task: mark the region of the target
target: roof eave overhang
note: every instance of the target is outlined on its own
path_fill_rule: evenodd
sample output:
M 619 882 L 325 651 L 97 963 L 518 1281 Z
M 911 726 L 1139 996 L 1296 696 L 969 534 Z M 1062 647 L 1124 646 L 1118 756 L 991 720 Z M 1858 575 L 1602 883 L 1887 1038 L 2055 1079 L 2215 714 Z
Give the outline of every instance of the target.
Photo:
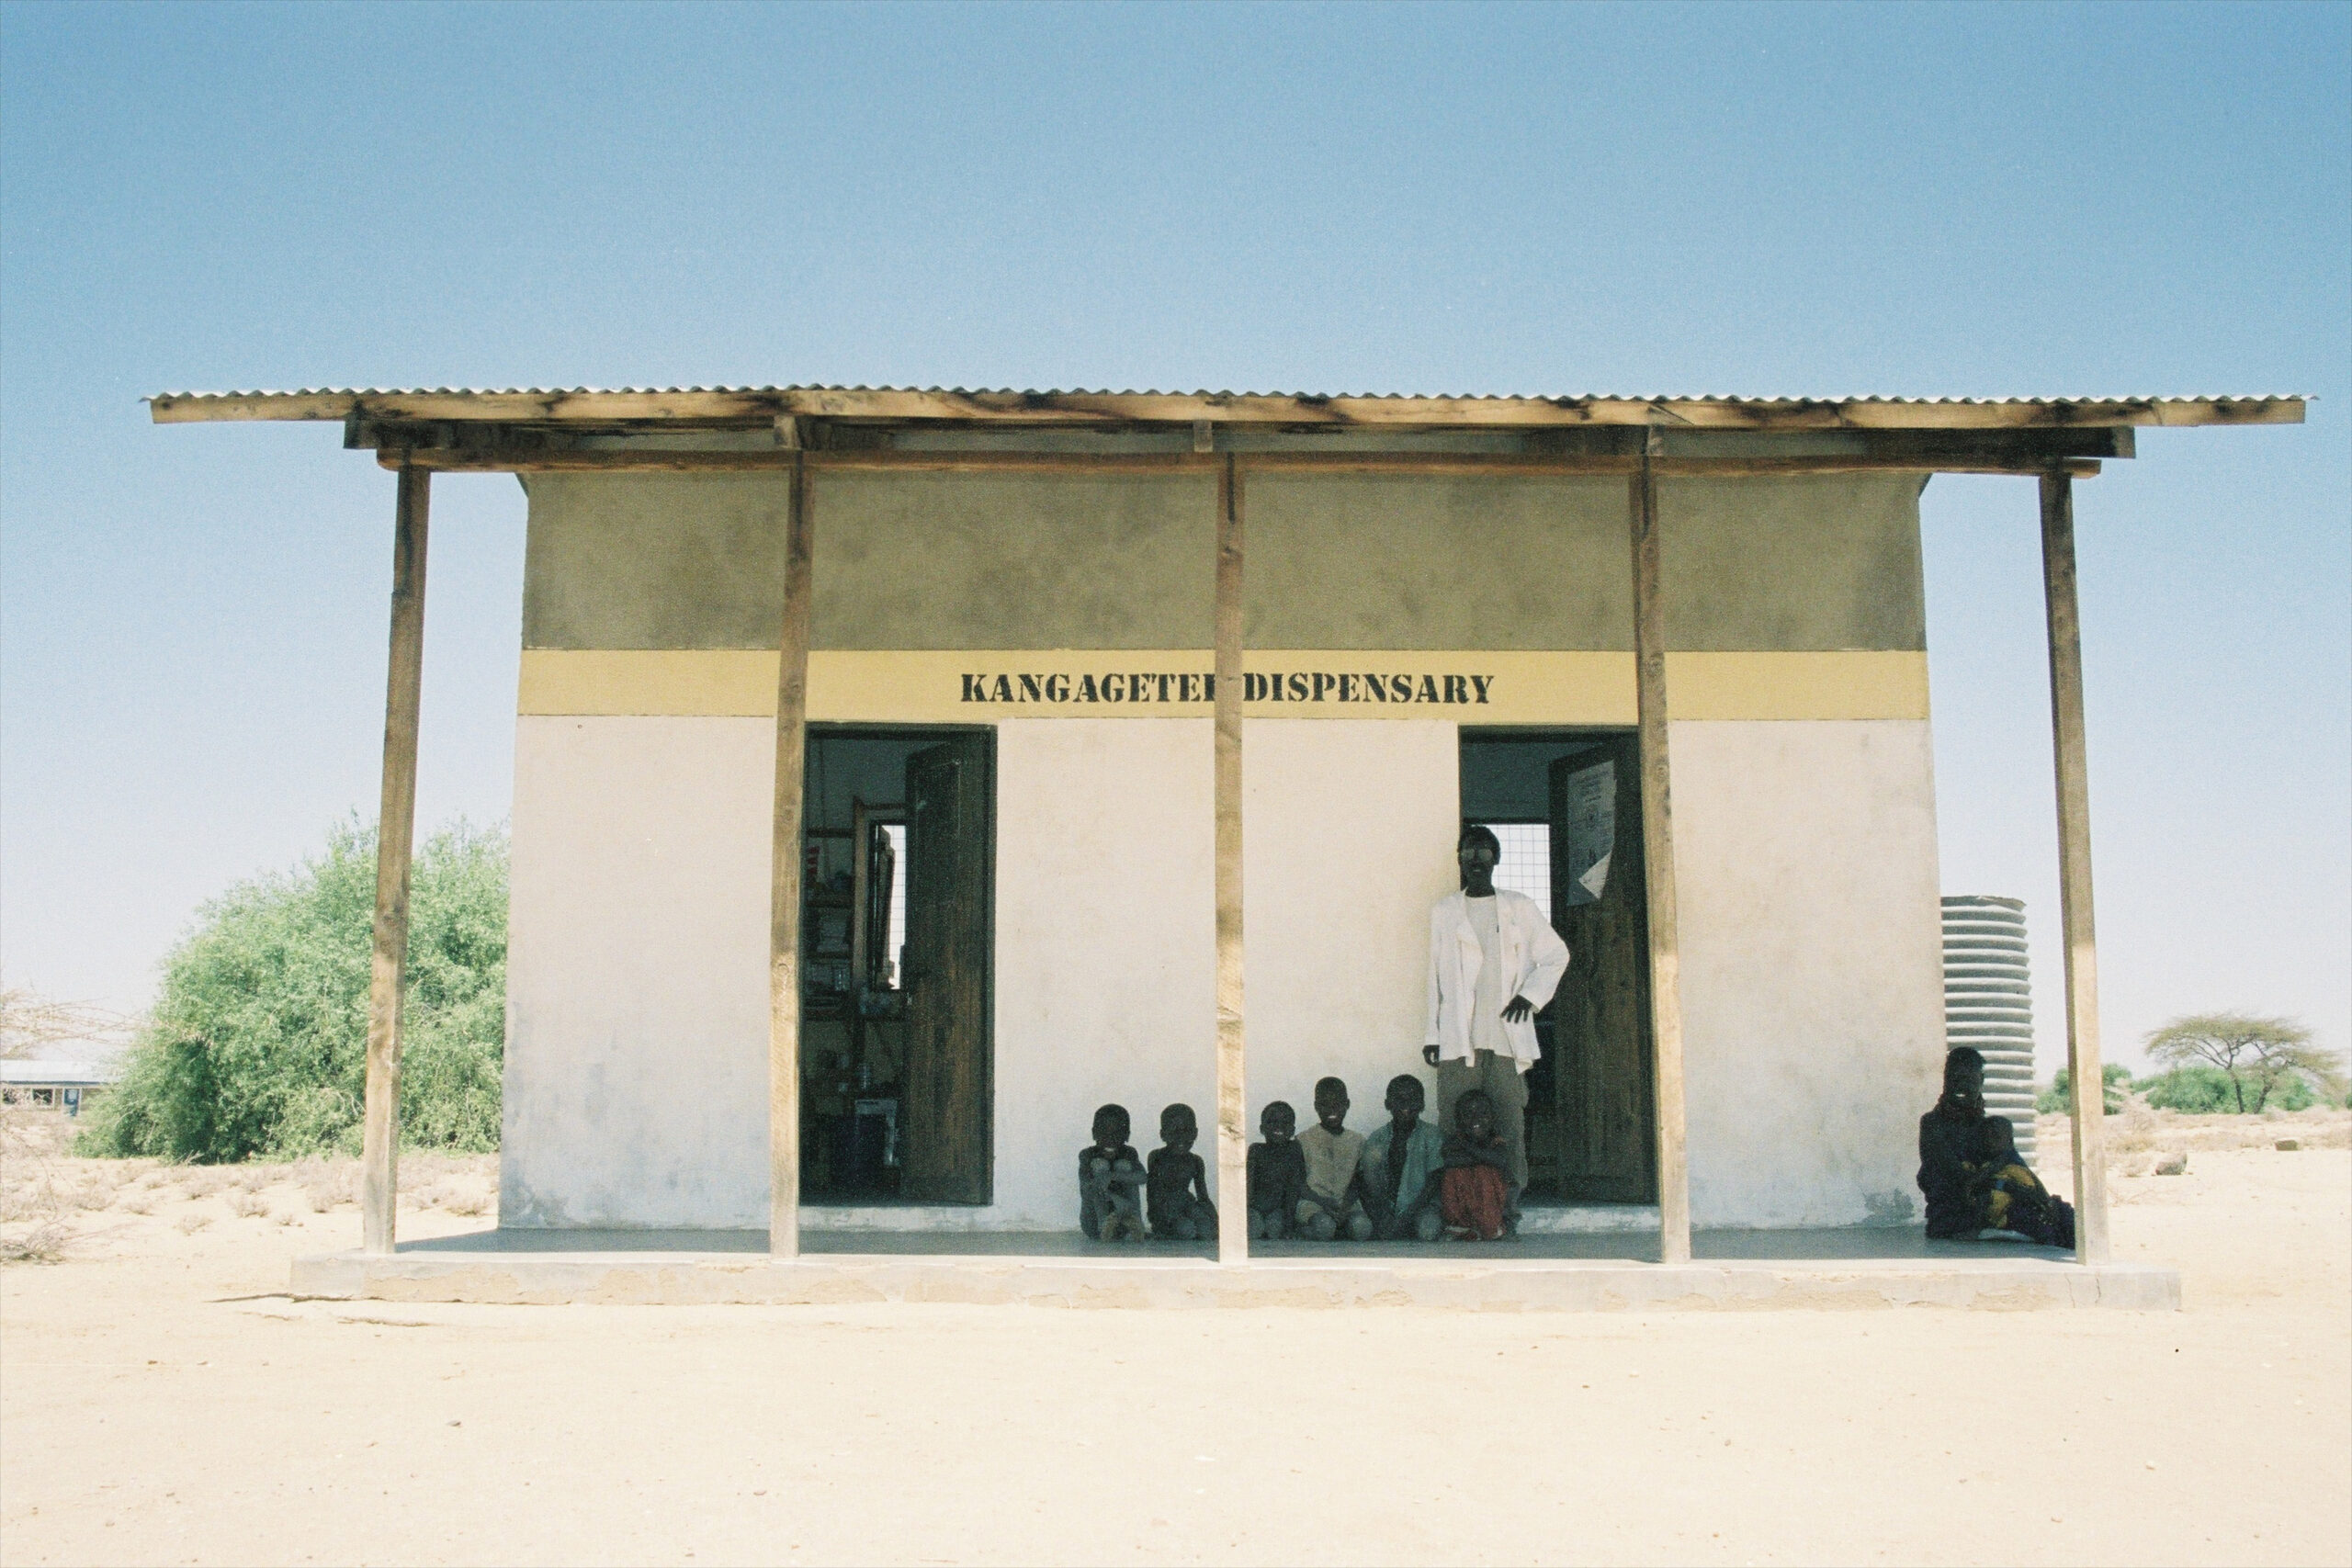
M 1632 427 L 1762 433 L 1941 431 L 1993 432 L 2301 423 L 2306 400 L 2293 396 L 1971 400 L 1875 399 L 1335 397 L 1222 393 L 978 391 L 931 389 L 785 388 L 605 391 L 345 390 L 160 394 L 149 400 L 157 423 L 254 421 L 340 421 L 365 424 L 452 423 L 622 431 L 759 429 L 788 417 L 861 425 L 1061 428 L 1103 430 L 1189 426 L 1449 432 Z

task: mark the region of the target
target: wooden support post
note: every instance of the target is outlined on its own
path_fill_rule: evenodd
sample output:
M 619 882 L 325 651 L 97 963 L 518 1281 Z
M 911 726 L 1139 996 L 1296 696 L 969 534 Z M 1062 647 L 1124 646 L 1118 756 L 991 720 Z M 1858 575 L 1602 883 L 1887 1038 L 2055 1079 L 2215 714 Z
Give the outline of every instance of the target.
M 1233 457 L 1227 456 L 1219 468 L 1215 600 L 1215 748 L 1214 767 L 1216 1055 L 1216 1160 L 1218 1174 L 1219 1261 L 1228 1265 L 1245 1263 L 1249 1257 L 1244 1017 L 1242 757 L 1244 680 L 1242 663 L 1243 513 L 1240 480 Z
M 2097 967 L 2087 790 L 2086 752 L 2071 476 L 2053 471 L 2041 477 L 2040 492 L 2052 694 L 2069 1069 L 2074 1089 L 2072 1118 L 2077 1259 L 2084 1263 L 2104 1263 L 2109 1257 L 2103 1120 L 2104 1085 L 2098 1018 Z
M 395 539 L 366 1064 L 362 1178 L 363 1250 L 373 1255 L 395 1250 L 401 1041 L 421 694 L 422 645 L 427 554 L 429 473 L 403 466 L 398 473 Z
M 807 667 L 810 628 L 813 522 L 809 475 L 805 457 L 795 455 L 788 495 L 775 730 L 775 761 L 772 837 L 769 1093 L 771 1188 L 769 1250 L 773 1257 L 795 1258 L 799 1252 L 800 1133 L 801 917 L 803 908 Z
M 1660 547 L 1656 475 L 1646 456 L 1630 483 L 1630 496 L 1643 846 L 1646 873 L 1658 1201 L 1661 1219 L 1660 1262 L 1673 1264 L 1690 1260 L 1690 1235 L 1675 864 L 1672 836 L 1664 615 L 1660 592 Z

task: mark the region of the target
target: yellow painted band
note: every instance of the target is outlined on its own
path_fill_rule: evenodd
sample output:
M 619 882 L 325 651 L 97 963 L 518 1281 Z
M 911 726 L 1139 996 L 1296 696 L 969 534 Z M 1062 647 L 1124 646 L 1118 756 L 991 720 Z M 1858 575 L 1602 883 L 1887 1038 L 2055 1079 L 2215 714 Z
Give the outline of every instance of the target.
M 1214 665 L 1209 649 L 1006 651 L 820 650 L 810 653 L 808 713 L 812 722 L 986 723 L 1029 717 L 1204 717 L 1212 711 L 1205 678 Z M 1623 652 L 1490 652 L 1250 650 L 1244 662 L 1251 683 L 1244 712 L 1252 717 L 1431 718 L 1482 725 L 1633 725 L 1636 716 L 1633 655 Z M 1668 656 L 1668 711 L 1677 720 L 1927 718 L 1929 711 L 1926 653 L 1917 651 L 1672 653 Z M 540 716 L 772 716 L 775 707 L 776 654 L 763 650 L 524 650 L 517 711 Z
M 1926 719 L 1930 716 L 1928 663 L 1925 651 L 1835 651 L 1827 652 L 1669 652 L 1667 660 L 1668 713 L 1674 719 Z

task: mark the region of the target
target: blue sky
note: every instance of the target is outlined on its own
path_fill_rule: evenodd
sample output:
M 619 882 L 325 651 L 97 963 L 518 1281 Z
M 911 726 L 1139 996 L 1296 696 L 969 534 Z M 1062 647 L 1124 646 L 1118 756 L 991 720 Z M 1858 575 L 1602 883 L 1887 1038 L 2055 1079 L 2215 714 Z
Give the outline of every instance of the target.
M 2079 493 L 2099 912 L 2111 1050 L 2179 1010 L 2233 1006 L 2301 1015 L 2340 1049 L 2352 1033 L 2352 7 L 661 7 L 74 6 L 0 5 L 0 964 L 8 984 L 135 1007 L 198 904 L 237 878 L 293 862 L 377 789 L 391 480 L 320 426 L 152 428 L 138 398 L 163 389 L 300 386 L 857 382 L 1487 392 L 2311 393 L 2321 400 L 2300 429 L 2156 432 Z M 2055 931 L 2054 852 L 2031 482 L 1938 479 L 1925 497 L 1945 887 L 2024 896 L 2044 939 Z M 523 505 L 511 479 L 436 487 L 420 821 L 507 812 Z M 2040 948 L 2045 1067 L 2058 1046 L 2054 949 Z

